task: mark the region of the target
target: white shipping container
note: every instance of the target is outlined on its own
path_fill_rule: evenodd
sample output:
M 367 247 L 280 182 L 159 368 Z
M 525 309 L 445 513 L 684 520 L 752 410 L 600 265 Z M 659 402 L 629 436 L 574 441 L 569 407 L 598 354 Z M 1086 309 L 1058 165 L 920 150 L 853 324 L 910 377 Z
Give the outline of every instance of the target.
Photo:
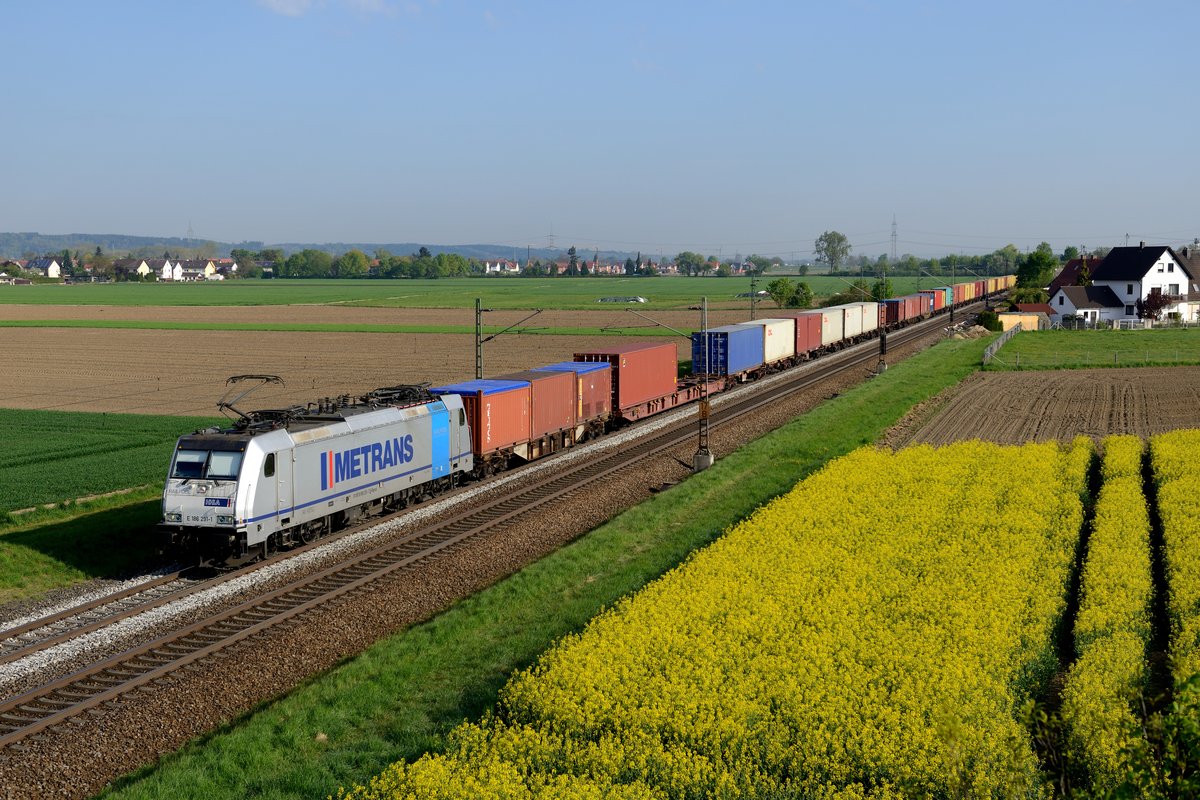
M 791 318 L 769 318 L 765 319 L 752 320 L 744 324 L 755 325 L 763 328 L 764 340 L 764 364 L 771 364 L 795 356 L 795 320 Z
M 879 325 L 879 303 L 871 301 L 869 302 L 861 302 L 850 304 L 860 307 L 861 311 L 862 324 L 860 329 L 862 333 L 869 333 L 878 329 Z
M 862 332 L 862 311 L 858 304 L 854 303 L 828 307 L 825 311 L 834 312 L 842 317 L 842 338 L 850 339 L 859 336 Z
M 832 307 L 816 312 L 822 314 L 822 346 L 828 346 L 844 339 L 845 319 L 844 310 L 838 307 Z

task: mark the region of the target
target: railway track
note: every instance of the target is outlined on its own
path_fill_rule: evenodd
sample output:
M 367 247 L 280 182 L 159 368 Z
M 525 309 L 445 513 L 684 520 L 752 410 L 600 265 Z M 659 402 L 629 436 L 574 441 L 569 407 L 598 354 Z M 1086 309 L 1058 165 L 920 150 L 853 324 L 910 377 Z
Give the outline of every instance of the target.
M 370 590 L 371 586 L 412 568 L 484 532 L 494 532 L 617 471 L 627 469 L 652 456 L 696 439 L 695 417 L 684 414 L 682 418 L 633 441 L 597 450 L 596 457 L 578 460 L 559 469 L 544 470 L 545 476 L 512 493 L 406 534 L 347 561 L 297 579 L 278 588 L 0 703 L 0 748 L 20 751 L 21 741 L 89 711 L 96 711 L 139 689 L 147 689 L 166 676 L 268 630 L 286 624 L 315 609 Z M 754 390 L 718 396 L 709 423 L 714 428 L 776 402 L 780 396 L 806 388 L 846 370 L 875 367 L 880 358 L 879 343 L 874 340 L 824 357 L 806 367 L 780 373 L 754 385 Z M 167 602 L 187 589 L 136 603 L 133 592 L 106 613 L 95 607 L 100 616 L 55 637 L 22 645 L 30 653 L 49 640 L 60 641 L 144 611 L 147 607 Z M 887 346 L 901 346 L 943 327 L 942 317 L 890 333 Z M 31 622 L 21 630 L 21 638 L 36 639 L 39 629 Z M 2 659 L 11 661 L 21 657 L 16 649 Z M 165 575 L 160 585 L 164 592 L 172 579 Z

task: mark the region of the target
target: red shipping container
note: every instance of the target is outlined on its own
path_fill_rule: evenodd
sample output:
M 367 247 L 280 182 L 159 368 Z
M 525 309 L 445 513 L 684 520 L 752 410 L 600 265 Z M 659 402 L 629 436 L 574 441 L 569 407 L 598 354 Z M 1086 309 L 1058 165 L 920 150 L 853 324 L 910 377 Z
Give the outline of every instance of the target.
M 782 309 L 773 313 L 776 318 L 795 318 L 795 350 L 798 357 L 819 349 L 822 345 L 822 323 L 823 317 L 820 311 L 808 311 L 786 310 Z
M 953 300 L 956 305 L 966 301 L 967 298 L 966 285 L 961 283 L 952 285 Z
M 614 410 L 631 408 L 671 394 L 677 389 L 678 351 L 674 343 L 631 343 L 574 354 L 574 360 L 584 362 L 608 362 L 612 367 L 612 406 Z
M 529 441 L 530 437 L 530 386 L 528 382 L 483 379 L 430 388 L 432 392 L 440 394 L 456 394 L 461 395 L 471 434 L 473 452 L 477 456 L 489 454 L 501 449 Z
M 497 377 L 497 380 L 526 381 L 530 383 L 530 439 L 537 439 L 543 436 L 560 432 L 575 427 L 576 390 L 575 381 L 570 373 L 528 370 Z
M 927 298 L 932 298 L 932 310 L 936 311 L 944 308 L 945 304 L 945 293 L 942 291 L 935 290 L 931 291 L 922 291 L 918 293 Z
M 566 372 L 574 376 L 576 383 L 576 424 L 598 419 L 607 419 L 611 414 L 612 392 L 612 369 L 608 363 L 561 362 L 561 363 L 539 367 L 537 371 L 551 371 Z
M 982 299 L 987 293 L 987 284 L 986 280 L 978 280 L 974 282 L 975 286 L 975 299 Z

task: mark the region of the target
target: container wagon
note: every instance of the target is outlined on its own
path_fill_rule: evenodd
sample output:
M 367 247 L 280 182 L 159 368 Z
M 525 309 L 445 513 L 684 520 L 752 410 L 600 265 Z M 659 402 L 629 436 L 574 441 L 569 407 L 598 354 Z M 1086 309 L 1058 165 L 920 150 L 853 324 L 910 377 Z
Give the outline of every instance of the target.
M 575 409 L 576 425 L 574 441 L 578 442 L 602 434 L 611 416 L 612 402 L 612 368 L 608 362 L 576 362 L 572 361 L 553 364 L 535 368 L 540 371 L 560 372 L 572 374 L 575 380 Z
M 766 366 L 793 361 L 796 354 L 796 318 L 780 317 L 753 320 L 743 324 L 762 327 L 763 340 L 763 362 Z
M 698 387 L 693 393 L 689 387 L 681 387 L 678 378 L 678 352 L 675 343 L 628 343 L 574 354 L 574 361 L 588 363 L 607 363 L 611 366 L 612 388 L 611 412 L 613 421 L 617 423 L 635 420 L 667 409 L 700 396 Z

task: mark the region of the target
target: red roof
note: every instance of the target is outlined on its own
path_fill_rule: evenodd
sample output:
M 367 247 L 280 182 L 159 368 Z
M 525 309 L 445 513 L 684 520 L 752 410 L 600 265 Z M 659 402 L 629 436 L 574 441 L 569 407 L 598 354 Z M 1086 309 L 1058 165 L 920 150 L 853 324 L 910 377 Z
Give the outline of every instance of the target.
M 1064 286 L 1072 286 L 1077 284 L 1081 269 L 1086 262 L 1090 274 L 1094 274 L 1102 259 L 1095 256 L 1085 256 L 1083 257 L 1069 260 L 1057 276 L 1053 278 L 1048 288 L 1049 295 L 1053 295 L 1056 290 Z
M 1051 306 L 1047 303 L 1020 303 L 1016 305 L 1017 311 L 1031 313 L 1043 313 L 1051 316 L 1054 312 Z

